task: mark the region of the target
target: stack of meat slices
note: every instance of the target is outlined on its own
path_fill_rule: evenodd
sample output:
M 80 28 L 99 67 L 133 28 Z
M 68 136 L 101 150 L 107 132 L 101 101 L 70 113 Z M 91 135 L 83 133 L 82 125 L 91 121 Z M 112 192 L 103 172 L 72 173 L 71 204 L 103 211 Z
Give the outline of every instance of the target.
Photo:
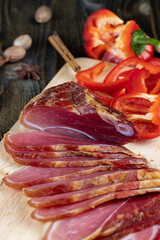
M 44 132 L 36 131 L 27 131 L 29 132 L 11 133 L 5 134 L 5 146 L 6 150 L 13 158 L 17 162 L 26 166 L 4 178 L 4 182 L 10 187 L 22 189 L 29 198 L 28 204 L 36 209 L 32 213 L 32 217 L 41 221 L 52 221 L 53 223 L 49 228 L 44 238 L 48 240 L 55 239 L 93 239 L 97 237 L 100 239 L 118 239 L 124 235 L 146 228 L 159 223 L 160 213 L 159 209 L 160 203 L 160 194 L 155 192 L 160 192 L 160 170 L 153 169 L 148 166 L 146 159 L 136 155 L 124 147 L 115 145 L 98 142 L 93 140 L 81 139 Z M 140 226 L 136 224 L 141 221 Z M 151 194 L 144 195 L 146 192 Z M 143 195 L 138 197 L 135 195 Z
M 74 83 L 66 83 L 48 90 L 30 103 L 21 114 L 21 122 L 36 129 L 43 128 L 44 132 L 38 131 L 32 131 L 16 133 L 9 133 L 5 135 L 5 148 L 15 161 L 25 166 L 19 170 L 5 177 L 4 182 L 10 187 L 23 190 L 29 198 L 28 204 L 35 209 L 32 213 L 32 218 L 42 221 L 51 221 L 51 225 L 45 234 L 44 240 L 62 240 L 101 239 L 120 239 L 127 235 L 133 234 L 131 239 L 135 239 L 144 234 L 148 234 L 145 240 L 155 239 L 160 233 L 160 193 L 160 170 L 150 168 L 146 159 L 136 155 L 124 147 L 114 144 L 127 142 L 137 138 L 133 126 L 121 115 L 112 110 L 100 107 L 99 103 L 95 104 L 96 100 L 87 95 L 85 91 Z M 106 133 L 104 135 L 101 127 L 94 120 L 97 112 L 102 122 L 109 126 L 104 130 L 112 129 L 114 137 L 109 137 L 108 144 Z M 84 119 L 88 129 L 82 132 L 83 121 Z M 73 116 L 76 124 L 70 124 L 69 119 Z M 51 122 L 54 126 L 60 126 L 56 132 L 51 127 Z M 60 111 L 63 116 L 65 121 L 59 122 Z M 80 135 L 74 137 L 73 133 L 81 131 Z M 38 112 L 39 114 L 43 108 L 43 112 L 37 120 Z M 66 121 L 66 125 L 64 127 L 62 136 L 62 125 Z M 54 121 L 50 118 L 55 111 Z M 88 118 L 91 123 L 91 130 L 89 125 Z M 91 139 L 87 138 L 86 135 L 90 135 Z M 94 125 L 95 131 L 91 131 Z M 89 106 L 88 104 L 86 99 L 89 99 Z M 42 120 L 46 120 L 44 124 Z

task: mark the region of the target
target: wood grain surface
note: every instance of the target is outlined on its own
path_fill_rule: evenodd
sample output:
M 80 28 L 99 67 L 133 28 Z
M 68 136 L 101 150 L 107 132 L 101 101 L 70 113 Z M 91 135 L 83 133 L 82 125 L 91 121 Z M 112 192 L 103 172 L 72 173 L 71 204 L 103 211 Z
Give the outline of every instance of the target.
M 2 181 L 4 174 L 9 174 L 17 169 L 22 166 L 15 163 L 11 158 L 5 151 L 2 140 L 0 144 L 0 170 L 1 168 L 0 177 L 1 184 L 0 189 L 0 197 L 1 201 L 0 208 L 0 240 L 41 240 L 45 230 L 51 222 L 48 222 L 47 224 L 39 222 L 35 220 L 31 219 L 30 215 L 32 208 L 27 205 L 27 199 L 21 191 L 15 190 L 7 187 Z M 132 143 L 126 145 L 129 149 L 138 154 L 141 154 L 148 159 L 151 164 L 155 167 L 160 168 L 160 137 L 152 140 L 140 141 Z M 68 64 L 65 64 L 61 70 L 57 74 L 47 86 L 47 88 L 64 82 L 71 81 L 76 81 L 75 74 Z M 77 60 L 83 70 L 90 67 L 94 66 L 98 61 L 93 59 L 85 58 L 79 58 Z M 10 131 L 14 132 L 16 131 L 20 131 L 20 126 L 18 121 Z M 109 67 L 104 73 L 104 76 L 110 69 Z
M 28 50 L 24 59 L 16 63 L 8 63 L 4 66 L 0 68 L 0 134 L 3 134 L 11 128 L 18 118 L 20 112 L 28 101 L 43 90 L 44 88 L 52 78 L 64 64 L 63 60 L 56 51 L 55 51 L 47 40 L 48 37 L 55 29 L 75 57 L 85 57 L 83 34 L 84 25 L 87 18 L 91 13 L 102 8 L 107 8 L 114 12 L 126 21 L 132 19 L 136 20 L 141 27 L 148 35 L 158 37 L 160 36 L 160 17 L 159 13 L 160 5 L 160 0 L 153 0 L 155 1 L 147 0 L 85 0 L 25 0 L 0 0 L 0 51 L 1 53 L 8 47 L 12 45 L 14 39 L 21 34 L 28 34 L 32 37 L 33 41 L 32 47 Z M 14 70 L 19 69 L 22 63 L 30 63 L 34 65 L 36 64 L 40 65 L 40 73 L 41 79 L 37 81 L 29 79 L 27 80 L 19 80 Z M 43 24 L 35 23 L 34 14 L 37 8 L 42 5 L 46 5 L 50 7 L 52 11 L 52 19 L 47 23 Z

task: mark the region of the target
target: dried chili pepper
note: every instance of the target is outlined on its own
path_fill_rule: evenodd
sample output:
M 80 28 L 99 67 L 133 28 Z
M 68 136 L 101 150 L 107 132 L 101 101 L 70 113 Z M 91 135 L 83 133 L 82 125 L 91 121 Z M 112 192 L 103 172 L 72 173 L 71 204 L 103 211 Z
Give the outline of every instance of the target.
M 93 58 L 117 63 L 128 57 L 137 56 L 145 60 L 152 58 L 154 51 L 154 46 L 159 53 L 160 48 L 160 44 L 158 40 L 148 37 L 140 28 L 134 20 L 129 21 L 125 24 L 121 19 L 112 12 L 106 9 L 101 10 L 96 12 L 90 15 L 87 20 L 85 25 L 84 32 L 84 38 L 86 43 L 85 48 L 86 52 L 88 56 Z
M 160 110 L 159 112 L 160 106 L 160 96 L 158 95 L 153 95 L 142 93 L 128 93 L 117 97 L 112 101 L 111 106 L 112 107 L 124 113 L 130 121 L 131 121 L 138 132 L 141 139 L 148 139 L 156 137 L 160 135 Z

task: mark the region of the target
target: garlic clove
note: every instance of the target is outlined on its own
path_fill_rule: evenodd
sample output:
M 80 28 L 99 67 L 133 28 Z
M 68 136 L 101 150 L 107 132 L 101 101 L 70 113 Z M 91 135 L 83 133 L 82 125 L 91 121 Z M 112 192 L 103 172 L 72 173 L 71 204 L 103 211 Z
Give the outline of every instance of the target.
M 19 46 L 22 47 L 27 50 L 28 49 L 31 47 L 32 43 L 32 39 L 28 34 L 24 34 L 19 36 L 13 41 L 13 45 L 15 46 Z
M 35 15 L 35 20 L 39 23 L 45 23 L 49 21 L 51 19 L 52 15 L 51 9 L 47 6 L 43 5 L 44 6 L 41 6 L 36 10 Z

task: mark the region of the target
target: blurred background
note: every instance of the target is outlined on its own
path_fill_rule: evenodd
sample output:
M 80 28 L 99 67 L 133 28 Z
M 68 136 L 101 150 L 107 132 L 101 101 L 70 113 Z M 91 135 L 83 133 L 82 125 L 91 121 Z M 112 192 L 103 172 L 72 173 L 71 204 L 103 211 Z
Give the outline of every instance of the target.
M 60 56 L 47 40 L 49 35 L 56 30 L 63 41 L 75 57 L 85 57 L 83 34 L 84 25 L 87 18 L 92 12 L 105 8 L 106 8 L 112 11 L 125 21 L 132 20 L 130 19 L 136 20 L 139 26 L 151 37 L 160 38 L 160 0 L 94 0 L 25 0 L 0 0 L 0 49 L 2 54 L 6 48 L 10 47 L 13 43 L 14 39 L 23 34 L 29 34 L 32 39 L 32 46 L 28 49 L 24 58 L 17 62 L 13 63 L 7 63 L 0 68 L 0 134 L 2 135 L 7 132 L 18 119 L 20 112 L 28 101 L 43 90 L 44 88 L 64 64 L 64 60 Z M 40 65 L 40 80 L 26 79 L 19 79 L 16 71 L 20 68 L 22 64 Z M 35 12 L 40 5 L 46 5 L 51 9 L 52 15 L 51 19 L 46 23 L 38 23 L 35 19 Z

